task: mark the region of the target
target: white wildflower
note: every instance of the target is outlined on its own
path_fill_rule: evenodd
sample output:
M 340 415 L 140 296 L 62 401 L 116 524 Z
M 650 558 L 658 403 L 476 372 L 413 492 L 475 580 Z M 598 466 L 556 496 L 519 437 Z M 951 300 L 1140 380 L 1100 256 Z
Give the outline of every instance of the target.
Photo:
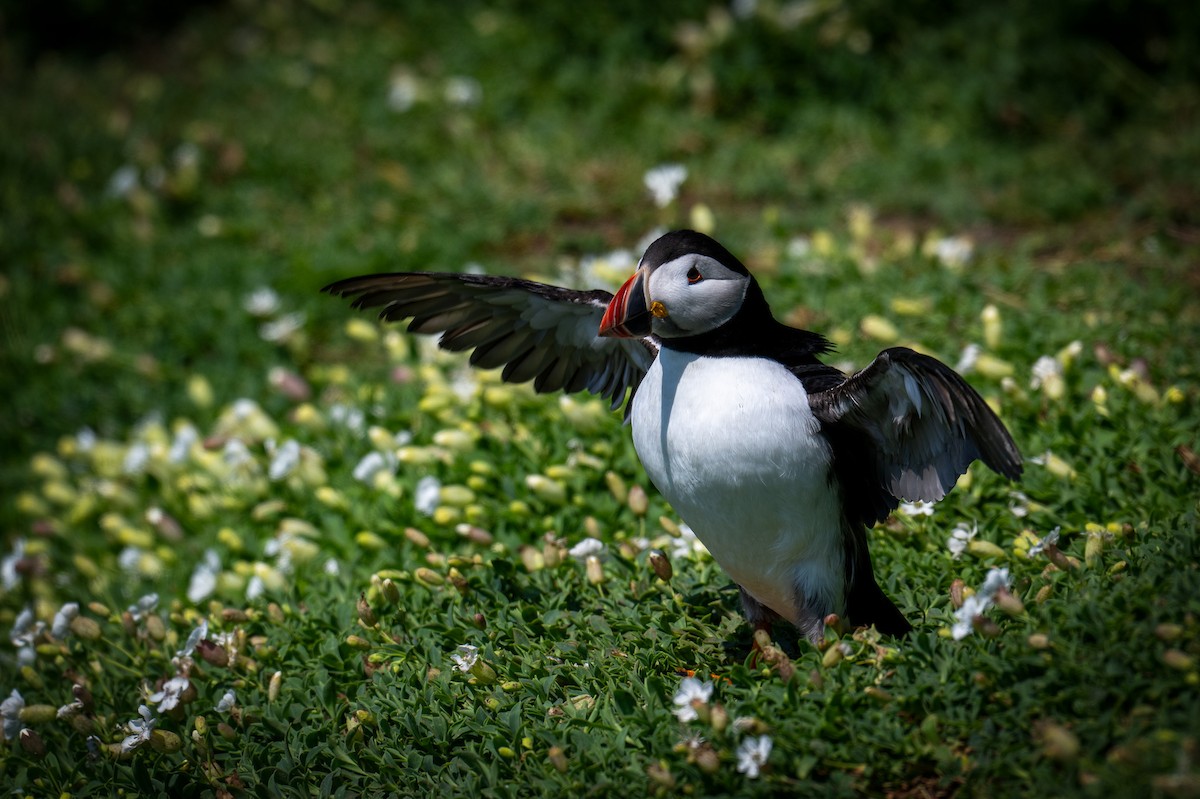
M 151 710 L 145 705 L 141 705 L 138 712 L 141 718 L 132 720 L 125 725 L 129 734 L 122 742 L 120 750 L 124 753 L 131 752 L 149 740 L 158 720 L 153 717 Z
M 711 698 L 714 687 L 712 681 L 702 681 L 694 677 L 685 677 L 681 682 L 680 687 L 673 698 L 673 702 L 676 707 L 673 711 L 679 721 L 683 723 L 687 723 L 698 719 L 698 706 L 706 705 Z
M 290 474 L 300 464 L 301 449 L 300 444 L 293 439 L 288 439 L 283 444 L 276 447 L 273 441 L 268 443 L 268 449 L 272 451 L 272 458 L 268 470 L 268 476 L 270 480 L 275 481 L 281 480 Z
M 64 640 L 70 632 L 70 624 L 73 619 L 79 615 L 80 607 L 78 603 L 72 602 L 63 605 L 56 614 L 51 625 L 51 634 L 55 639 Z
M 256 289 L 243 298 L 242 306 L 250 315 L 261 318 L 267 318 L 277 313 L 281 306 L 281 298 L 272 288 L 264 286 Z
M 982 353 L 982 346 L 976 343 L 969 343 L 962 351 L 958 361 L 955 366 L 955 370 L 961 374 L 967 374 L 973 371 L 978 360 L 979 355 Z
M 1010 511 L 1015 518 L 1023 518 L 1029 514 L 1029 498 L 1021 492 L 1017 491 L 1013 491 L 1009 494 L 1012 501 L 1010 505 Z
M 738 19 L 747 19 L 755 15 L 757 8 L 757 0 L 731 0 L 730 7 L 730 11 L 733 16 Z
M 262 324 L 259 329 L 259 335 L 263 340 L 274 343 L 281 343 L 286 341 L 302 328 L 306 320 L 306 314 L 299 311 L 283 315 L 272 321 Z
M 185 642 L 184 647 L 176 652 L 176 657 L 182 658 L 190 656 L 198 644 L 208 636 L 208 621 L 202 619 L 198 626 L 191 632 Z
M 972 524 L 969 528 L 965 523 L 960 523 L 951 531 L 951 535 L 947 540 L 947 546 L 950 551 L 952 558 L 956 560 L 960 558 L 967 548 L 970 540 L 976 535 L 978 530 L 977 525 Z
M 415 489 L 414 504 L 417 511 L 427 516 L 432 515 L 437 508 L 440 498 L 441 483 L 436 477 L 426 476 L 419 480 Z
M 970 238 L 964 236 L 943 237 L 933 244 L 933 251 L 935 256 L 943 265 L 952 269 L 964 266 L 972 258 L 974 246 Z
M 447 79 L 444 90 L 444 98 L 449 104 L 462 107 L 477 105 L 480 101 L 482 94 L 482 89 L 479 81 L 471 77 L 461 76 L 453 76 Z
M 228 689 L 214 708 L 217 713 L 227 713 L 236 705 L 236 695 L 234 689 Z
M 377 451 L 372 451 L 363 457 L 354 468 L 352 474 L 356 480 L 366 483 L 371 483 L 377 474 L 385 471 L 389 473 L 395 468 L 395 457 L 389 453 L 385 454 Z
M 144 442 L 136 442 L 130 446 L 125 455 L 123 462 L 122 469 L 125 474 L 134 475 L 144 472 L 145 468 L 149 461 L 151 453 L 149 445 Z
M 417 79 L 410 73 L 403 71 L 397 71 L 392 77 L 389 86 L 387 103 L 391 110 L 402 113 L 411 109 L 420 97 L 420 85 Z
M 464 644 L 457 647 L 457 653 L 451 655 L 451 659 L 459 670 L 464 673 L 470 672 L 478 660 L 478 648 L 469 644 Z
M 9 697 L 0 702 L 0 716 L 2 720 L 4 736 L 8 741 L 15 741 L 24 725 L 20 718 L 20 714 L 25 705 L 23 696 L 14 688 Z
M 199 440 L 199 434 L 196 428 L 189 423 L 184 423 L 176 432 L 168 452 L 168 460 L 174 464 L 180 464 L 186 462 L 190 457 L 191 449 Z
M 353 432 L 362 432 L 365 422 L 365 413 L 359 408 L 339 403 L 330 406 L 329 417 L 332 422 L 340 425 Z
M 147 699 L 149 703 L 157 705 L 157 709 L 161 712 L 169 711 L 177 706 L 183 694 L 190 685 L 190 681 L 186 675 L 178 675 L 165 682 L 161 690 L 150 695 Z
M 688 175 L 687 167 L 677 164 L 668 164 L 655 167 L 646 172 L 644 176 L 644 184 L 651 194 L 657 207 L 665 207 L 675 200 L 680 186 L 686 179 Z
M 247 582 L 245 594 L 247 600 L 252 600 L 257 598 L 263 594 L 266 586 L 261 576 L 257 575 L 253 575 Z
M 1062 365 L 1058 360 L 1051 356 L 1043 355 L 1036 360 L 1031 369 L 1032 374 L 1030 382 L 1030 388 L 1035 390 L 1039 388 L 1047 381 L 1062 375 Z
M 587 557 L 601 554 L 605 548 L 603 543 L 598 539 L 591 537 L 587 537 L 574 546 L 570 548 L 568 552 L 570 556 L 578 560 L 586 560 Z
M 213 548 L 208 548 L 195 568 L 190 578 L 187 590 L 187 597 L 190 602 L 197 603 L 211 595 L 216 587 L 221 565 L 218 553 Z
M 934 512 L 934 507 L 932 503 L 920 501 L 914 502 L 901 502 L 897 508 L 897 511 L 904 515 L 911 517 L 922 516 L 932 516 Z
M 136 166 L 127 164 L 120 167 L 113 173 L 108 182 L 105 192 L 109 197 L 126 197 L 134 191 L 139 186 L 139 172 Z
M 966 636 L 972 631 L 975 618 L 982 615 L 992 604 L 996 593 L 1003 588 L 1007 588 L 1009 581 L 1009 572 L 1007 568 L 992 568 L 985 579 L 984 583 L 978 591 L 965 599 L 962 606 L 955 612 L 956 621 L 951 629 L 953 640 L 960 640 Z
M 794 236 L 787 242 L 786 249 L 786 256 L 792 259 L 802 259 L 808 256 L 812 251 L 812 244 L 810 239 L 805 236 Z
M 5 591 L 10 591 L 20 582 L 21 576 L 17 569 L 18 564 L 24 559 L 26 542 L 24 538 L 16 538 L 12 544 L 12 552 L 0 561 L 0 583 Z
M 337 559 L 333 558 L 329 558 L 324 562 L 323 569 L 324 573 L 331 576 L 336 576 L 340 574 L 341 568 Z
M 76 446 L 79 452 L 84 453 L 92 452 L 98 440 L 96 433 L 89 427 L 85 426 L 78 431 L 75 438 Z
M 744 774 L 751 779 L 757 778 L 770 755 L 773 745 L 772 739 L 766 735 L 744 739 L 738 749 L 737 754 L 737 771 Z
M 26 607 L 19 613 L 9 634 L 11 643 L 18 649 L 17 660 L 19 666 L 30 665 L 36 660 L 36 651 L 34 643 L 45 629 L 45 622 L 36 619 L 32 608 Z
M 671 559 L 681 559 L 688 558 L 698 554 L 702 555 L 708 554 L 708 550 L 696 535 L 690 526 L 685 523 L 679 523 L 679 536 L 671 540 Z
M 1039 541 L 1028 549 L 1027 556 L 1033 558 L 1042 553 L 1047 547 L 1057 545 L 1060 537 L 1060 528 L 1056 527 Z
M 135 604 L 128 607 L 128 611 L 131 615 L 135 622 L 139 622 L 155 610 L 159 601 L 159 597 L 157 593 L 150 593 L 139 598 Z
M 222 456 L 225 463 L 231 467 L 236 468 L 253 463 L 254 457 L 245 443 L 240 438 L 230 438 L 226 442 L 222 452 Z

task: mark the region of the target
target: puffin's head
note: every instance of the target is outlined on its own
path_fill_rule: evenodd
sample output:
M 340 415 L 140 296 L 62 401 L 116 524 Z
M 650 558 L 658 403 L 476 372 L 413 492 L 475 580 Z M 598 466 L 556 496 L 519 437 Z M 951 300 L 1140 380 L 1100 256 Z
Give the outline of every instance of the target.
M 620 288 L 606 309 L 598 335 L 616 337 L 639 337 L 652 334 L 665 339 L 691 337 L 716 330 L 731 320 L 741 309 L 753 280 L 745 266 L 722 246 L 706 235 L 690 230 L 680 230 L 665 234 L 650 245 L 639 263 L 637 271 Z

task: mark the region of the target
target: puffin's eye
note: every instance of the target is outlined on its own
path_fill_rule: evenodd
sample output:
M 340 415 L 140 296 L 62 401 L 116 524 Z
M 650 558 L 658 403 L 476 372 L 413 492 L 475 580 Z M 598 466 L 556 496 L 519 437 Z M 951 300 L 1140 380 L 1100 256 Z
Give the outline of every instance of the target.
M 687 279 L 690 285 L 700 282 L 703 278 L 703 277 L 699 270 L 694 266 L 689 269 L 687 273 Z

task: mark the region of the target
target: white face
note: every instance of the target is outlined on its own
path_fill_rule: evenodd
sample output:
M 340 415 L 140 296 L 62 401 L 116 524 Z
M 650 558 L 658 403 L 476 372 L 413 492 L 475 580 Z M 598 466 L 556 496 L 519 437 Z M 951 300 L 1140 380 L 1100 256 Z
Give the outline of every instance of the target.
M 664 338 L 680 337 L 700 334 L 716 329 L 730 320 L 741 309 L 751 277 L 730 270 L 711 257 L 695 254 L 688 254 L 663 264 L 649 273 L 647 293 L 649 305 L 660 303 L 663 309 L 653 315 L 652 333 Z

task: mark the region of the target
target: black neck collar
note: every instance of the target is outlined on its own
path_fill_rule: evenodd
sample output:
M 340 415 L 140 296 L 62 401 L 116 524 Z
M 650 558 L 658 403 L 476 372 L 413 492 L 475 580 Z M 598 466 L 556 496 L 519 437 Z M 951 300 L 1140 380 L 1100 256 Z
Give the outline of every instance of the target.
M 770 358 L 790 366 L 816 362 L 816 356 L 832 349 L 831 343 L 821 335 L 787 326 L 775 319 L 757 281 L 752 278 L 741 308 L 733 318 L 719 328 L 698 335 L 660 339 L 662 347 L 671 350 L 713 357 L 756 356 Z

